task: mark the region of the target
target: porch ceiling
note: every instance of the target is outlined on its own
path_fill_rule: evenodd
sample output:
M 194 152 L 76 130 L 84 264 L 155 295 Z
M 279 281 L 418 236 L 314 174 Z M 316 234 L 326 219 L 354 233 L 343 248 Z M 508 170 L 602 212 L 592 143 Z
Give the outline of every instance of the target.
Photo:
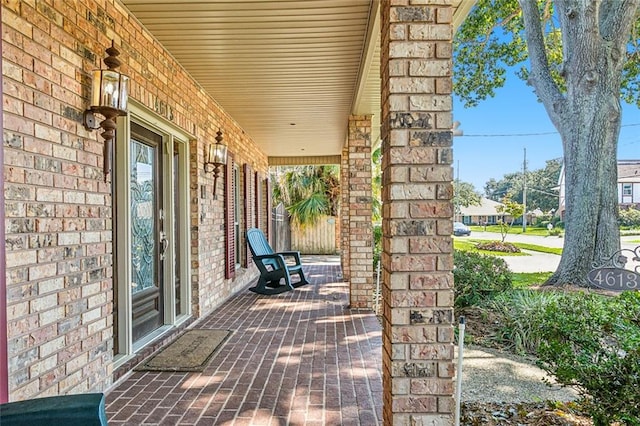
M 329 158 L 340 154 L 346 139 L 348 116 L 352 114 L 374 114 L 373 141 L 379 137 L 380 83 L 379 0 L 121 0 L 131 13 L 152 33 L 190 74 L 252 137 L 275 163 L 305 163 L 304 157 Z M 459 26 L 475 0 L 454 0 L 454 26 Z

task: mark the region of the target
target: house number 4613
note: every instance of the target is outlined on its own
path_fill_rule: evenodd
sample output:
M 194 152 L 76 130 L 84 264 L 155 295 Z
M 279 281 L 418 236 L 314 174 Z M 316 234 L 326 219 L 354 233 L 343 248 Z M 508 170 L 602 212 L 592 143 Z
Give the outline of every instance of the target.
M 593 269 L 587 276 L 588 281 L 595 286 L 602 289 L 618 291 L 640 289 L 640 274 L 630 270 L 619 268 L 606 267 Z

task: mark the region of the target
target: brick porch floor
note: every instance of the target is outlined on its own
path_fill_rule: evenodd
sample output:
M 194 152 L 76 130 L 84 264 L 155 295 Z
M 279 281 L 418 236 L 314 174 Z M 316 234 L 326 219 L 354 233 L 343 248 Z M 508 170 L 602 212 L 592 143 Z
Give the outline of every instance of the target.
M 208 367 L 201 373 L 149 372 L 135 372 L 107 395 L 107 414 L 110 425 L 358 425 L 367 426 L 381 424 L 382 400 L 381 355 L 381 328 L 374 313 L 348 310 L 348 284 L 340 281 L 339 257 L 305 257 L 305 273 L 311 284 L 281 295 L 263 296 L 244 290 L 229 300 L 220 308 L 196 324 L 193 328 L 215 328 L 233 330 L 232 334 L 213 357 Z

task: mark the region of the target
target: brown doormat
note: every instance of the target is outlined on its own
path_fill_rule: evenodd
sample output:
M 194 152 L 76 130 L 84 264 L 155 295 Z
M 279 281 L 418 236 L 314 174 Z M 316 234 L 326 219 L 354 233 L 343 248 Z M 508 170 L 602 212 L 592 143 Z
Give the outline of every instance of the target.
M 223 343 L 230 334 L 230 330 L 206 329 L 198 329 L 188 331 L 155 355 L 135 368 L 135 370 L 142 371 L 203 371 L 218 347 Z

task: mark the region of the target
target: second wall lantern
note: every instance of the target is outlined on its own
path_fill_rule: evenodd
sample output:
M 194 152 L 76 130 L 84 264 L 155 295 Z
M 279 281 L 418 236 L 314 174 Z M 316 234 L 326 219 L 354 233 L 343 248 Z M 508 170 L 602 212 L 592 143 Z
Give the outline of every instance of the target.
M 213 195 L 216 196 L 216 186 L 221 167 L 227 164 L 227 146 L 222 143 L 223 138 L 221 130 L 218 130 L 215 144 L 209 144 L 204 166 L 205 168 L 205 172 L 213 172 L 214 177 L 213 190 Z

